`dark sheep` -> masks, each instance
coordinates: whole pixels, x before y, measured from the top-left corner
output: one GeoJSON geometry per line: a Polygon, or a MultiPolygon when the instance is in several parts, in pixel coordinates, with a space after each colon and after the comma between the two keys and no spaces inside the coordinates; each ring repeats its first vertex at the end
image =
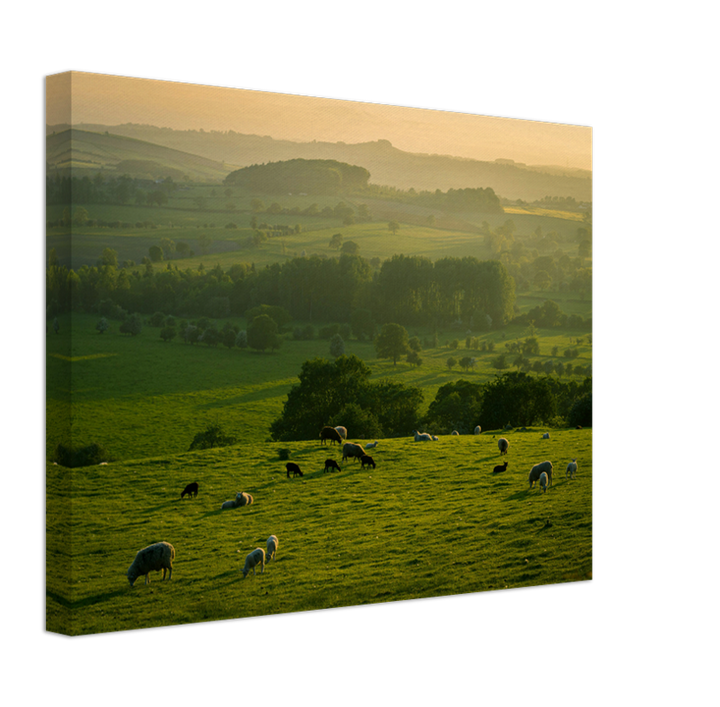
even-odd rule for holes
{"type": "Polygon", "coordinates": [[[334,459],[326,459],[325,464],[324,470],[325,472],[329,470],[331,471],[334,469],[338,469],[336,470],[341,471],[341,469],[338,464],[334,459]]]}
{"type": "Polygon", "coordinates": [[[507,469],[508,463],[506,460],[503,465],[494,466],[493,473],[499,473],[504,471],[507,469]]]}
{"type": "Polygon", "coordinates": [[[293,478],[297,476],[303,476],[303,472],[302,472],[297,464],[293,462],[288,462],[286,465],[287,474],[287,478],[290,478],[290,475],[292,472],[293,478]]]}
{"type": "Polygon", "coordinates": [[[181,494],[181,499],[183,499],[185,495],[189,495],[191,497],[197,497],[198,493],[198,488],[199,486],[197,482],[194,482],[187,485],[181,494]]]}
{"type": "Polygon", "coordinates": [[[374,470],[376,467],[375,463],[372,457],[364,453],[360,458],[361,464],[362,469],[366,466],[371,466],[374,470]]]}
{"type": "Polygon", "coordinates": [[[342,460],[345,461],[351,457],[356,458],[362,457],[366,453],[362,445],[350,443],[343,444],[343,456],[342,460]]]}
{"type": "Polygon", "coordinates": [[[320,433],[321,444],[325,444],[328,439],[332,442],[342,443],[342,438],[339,432],[335,428],[328,426],[324,426],[320,433]]]}

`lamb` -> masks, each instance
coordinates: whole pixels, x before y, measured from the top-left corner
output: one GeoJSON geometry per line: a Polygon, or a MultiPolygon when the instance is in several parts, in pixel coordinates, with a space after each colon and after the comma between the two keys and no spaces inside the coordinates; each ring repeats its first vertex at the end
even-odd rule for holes
{"type": "Polygon", "coordinates": [[[255,576],[255,568],[259,563],[261,566],[261,575],[264,571],[265,561],[265,551],[261,548],[257,548],[246,556],[245,563],[243,570],[243,579],[246,578],[251,568],[255,576]]]}
{"type": "Polygon", "coordinates": [[[339,432],[335,428],[328,426],[324,426],[320,433],[321,444],[325,444],[328,439],[332,442],[342,443],[342,438],[339,432]]]}
{"type": "Polygon", "coordinates": [[[245,492],[241,492],[236,495],[235,503],[236,501],[236,507],[241,507],[252,504],[254,500],[253,496],[245,492]]]}
{"type": "Polygon", "coordinates": [[[477,435],[481,434],[481,428],[478,424],[478,426],[476,426],[474,430],[474,434],[477,435]]]}
{"type": "Polygon", "coordinates": [[[359,458],[363,456],[365,452],[362,445],[350,443],[346,443],[343,447],[343,456],[342,461],[345,461],[351,457],[355,458],[359,458]]]}
{"type": "Polygon", "coordinates": [[[295,462],[289,462],[286,464],[287,478],[291,478],[290,477],[291,472],[294,478],[298,475],[302,477],[303,473],[300,468],[295,462]]]}
{"type": "Polygon", "coordinates": [[[570,477],[571,479],[575,479],[575,475],[578,467],[577,462],[575,457],[567,466],[566,471],[566,478],[570,477]]]}
{"type": "Polygon", "coordinates": [[[278,547],[279,547],[279,541],[276,535],[271,535],[267,540],[267,550],[266,554],[267,562],[275,559],[275,555],[278,547]]]}
{"type": "Polygon", "coordinates": [[[503,465],[494,466],[493,473],[499,473],[504,471],[507,469],[508,463],[506,460],[503,465]]]}
{"type": "Polygon", "coordinates": [[[541,439],[549,439],[550,437],[550,436],[549,432],[547,432],[542,435],[541,439]]]}
{"type": "Polygon", "coordinates": [[[439,438],[437,436],[433,435],[431,435],[432,439],[432,441],[439,441],[439,438]]]}
{"type": "Polygon", "coordinates": [[[375,463],[372,457],[364,453],[360,458],[362,469],[366,466],[371,466],[374,470],[376,467],[375,463]]]}
{"type": "Polygon", "coordinates": [[[199,484],[196,481],[187,485],[181,494],[181,499],[183,499],[185,495],[197,497],[199,484]]]}
{"type": "Polygon", "coordinates": [[[127,575],[131,588],[139,576],[145,575],[145,585],[149,584],[149,573],[152,571],[163,571],[162,579],[165,579],[166,570],[169,570],[168,579],[170,581],[172,574],[172,562],[175,557],[175,549],[171,544],[163,541],[156,543],[139,550],[133,562],[127,571],[127,575]]]}
{"type": "Polygon", "coordinates": [[[223,503],[221,507],[221,510],[233,509],[237,507],[237,501],[235,500],[228,500],[223,503]]]}
{"type": "Polygon", "coordinates": [[[416,430],[414,430],[414,439],[416,442],[419,441],[432,441],[432,437],[430,434],[424,433],[420,433],[416,430]]]}
{"type": "Polygon", "coordinates": [[[371,443],[368,443],[365,445],[365,449],[373,449],[377,447],[378,442],[376,441],[375,441],[371,443]]]}
{"type": "Polygon", "coordinates": [[[338,464],[334,459],[326,459],[325,464],[324,470],[325,472],[329,470],[331,471],[334,469],[338,469],[336,470],[341,471],[341,469],[338,464]]]}
{"type": "Polygon", "coordinates": [[[347,439],[347,429],[342,426],[338,426],[334,428],[339,434],[342,439],[345,440],[347,439]]]}
{"type": "Polygon", "coordinates": [[[459,436],[459,432],[456,430],[455,430],[450,434],[454,436],[459,436]]]}
{"type": "Polygon", "coordinates": [[[500,438],[498,441],[498,446],[501,455],[503,454],[507,454],[508,449],[509,447],[509,443],[507,439],[505,438],[500,438]]]}
{"type": "Polygon", "coordinates": [[[546,492],[548,483],[548,477],[546,472],[542,472],[540,475],[538,482],[540,487],[543,489],[543,492],[546,492]]]}
{"type": "Polygon", "coordinates": [[[538,481],[542,473],[546,473],[549,484],[552,484],[552,478],[553,466],[551,462],[546,460],[532,467],[528,477],[530,488],[532,488],[535,481],[538,481]]]}

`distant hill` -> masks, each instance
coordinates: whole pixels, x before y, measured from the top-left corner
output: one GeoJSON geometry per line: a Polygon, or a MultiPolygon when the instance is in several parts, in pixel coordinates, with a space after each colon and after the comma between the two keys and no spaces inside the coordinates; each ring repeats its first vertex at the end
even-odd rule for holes
{"type": "MultiPolygon", "coordinates": [[[[507,160],[488,162],[442,155],[408,153],[396,148],[386,140],[356,144],[319,142],[303,143],[274,139],[268,136],[246,135],[234,132],[175,130],[146,125],[128,124],[113,126],[80,123],[75,130],[104,135],[124,136],[206,159],[213,165],[227,165],[221,176],[212,176],[207,179],[222,179],[233,169],[258,164],[295,159],[330,159],[363,167],[369,171],[371,183],[406,189],[427,190],[490,187],[501,197],[531,201],[548,196],[571,196],[579,201],[592,201],[592,183],[589,172],[582,170],[570,170],[555,166],[539,166],[523,165],[507,160]]],[[[47,126],[47,132],[67,130],[69,126],[47,126]]],[[[123,159],[156,159],[147,155],[131,155],[123,159]]]]}

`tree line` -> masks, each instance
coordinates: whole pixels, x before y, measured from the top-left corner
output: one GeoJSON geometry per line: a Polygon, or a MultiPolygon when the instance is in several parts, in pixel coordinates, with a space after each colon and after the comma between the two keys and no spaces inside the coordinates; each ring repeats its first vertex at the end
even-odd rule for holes
{"type": "Polygon", "coordinates": [[[420,388],[391,380],[370,381],[371,369],[355,355],[342,355],[334,361],[318,358],[303,363],[297,384],[289,392],[281,414],[270,426],[272,439],[279,441],[315,439],[324,425],[344,425],[355,438],[398,437],[410,435],[413,429],[430,429],[436,434],[448,434],[454,430],[467,435],[480,423],[484,429],[497,429],[537,424],[592,425],[592,378],[586,378],[582,382],[564,381],[514,372],[499,375],[491,382],[482,384],[458,380],[440,387],[425,416],[419,413],[424,394],[420,388]]]}
{"type": "Polygon", "coordinates": [[[419,256],[394,256],[375,270],[367,260],[357,255],[343,254],[337,258],[301,257],[259,268],[251,264],[238,263],[225,270],[219,264],[211,269],[179,269],[176,263],[118,266],[116,252],[107,248],[95,266],[84,265],[76,271],[61,265],[54,250],[49,253],[46,280],[48,314],[53,316],[71,309],[95,313],[100,302],[108,300],[128,311],[148,314],[159,311],[175,314],[220,317],[232,315],[241,316],[246,310],[263,304],[282,307],[298,320],[349,322],[355,310],[368,310],[375,322],[422,323],[440,325],[460,320],[479,329],[502,326],[512,319],[514,304],[514,283],[501,263],[470,258],[444,258],[435,263],[419,256]]]}

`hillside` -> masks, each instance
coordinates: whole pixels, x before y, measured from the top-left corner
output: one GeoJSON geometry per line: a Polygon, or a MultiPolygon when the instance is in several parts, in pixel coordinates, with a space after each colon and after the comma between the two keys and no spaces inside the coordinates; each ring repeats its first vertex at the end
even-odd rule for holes
{"type": "Polygon", "coordinates": [[[234,168],[211,159],[127,136],[66,128],[60,131],[52,132],[46,136],[46,154],[47,172],[50,176],[56,171],[63,173],[72,168],[74,176],[81,176],[85,173],[91,175],[100,170],[107,176],[114,173],[118,176],[125,174],[143,179],[158,179],[170,176],[175,180],[220,181],[234,168]]]}
{"type": "MultiPolygon", "coordinates": [[[[400,188],[432,191],[464,188],[491,187],[500,197],[531,201],[548,196],[571,196],[580,201],[590,201],[592,197],[592,182],[589,176],[572,176],[557,168],[538,168],[504,161],[486,162],[443,155],[415,154],[399,150],[386,140],[356,144],[319,142],[301,143],[274,139],[268,136],[246,135],[232,132],[181,131],[145,125],[128,124],[112,126],[79,124],[77,130],[128,137],[206,158],[216,164],[225,162],[240,167],[261,163],[296,159],[331,159],[363,167],[371,173],[370,182],[400,188]]],[[[47,132],[66,130],[68,126],[47,126],[47,132]]]]}

